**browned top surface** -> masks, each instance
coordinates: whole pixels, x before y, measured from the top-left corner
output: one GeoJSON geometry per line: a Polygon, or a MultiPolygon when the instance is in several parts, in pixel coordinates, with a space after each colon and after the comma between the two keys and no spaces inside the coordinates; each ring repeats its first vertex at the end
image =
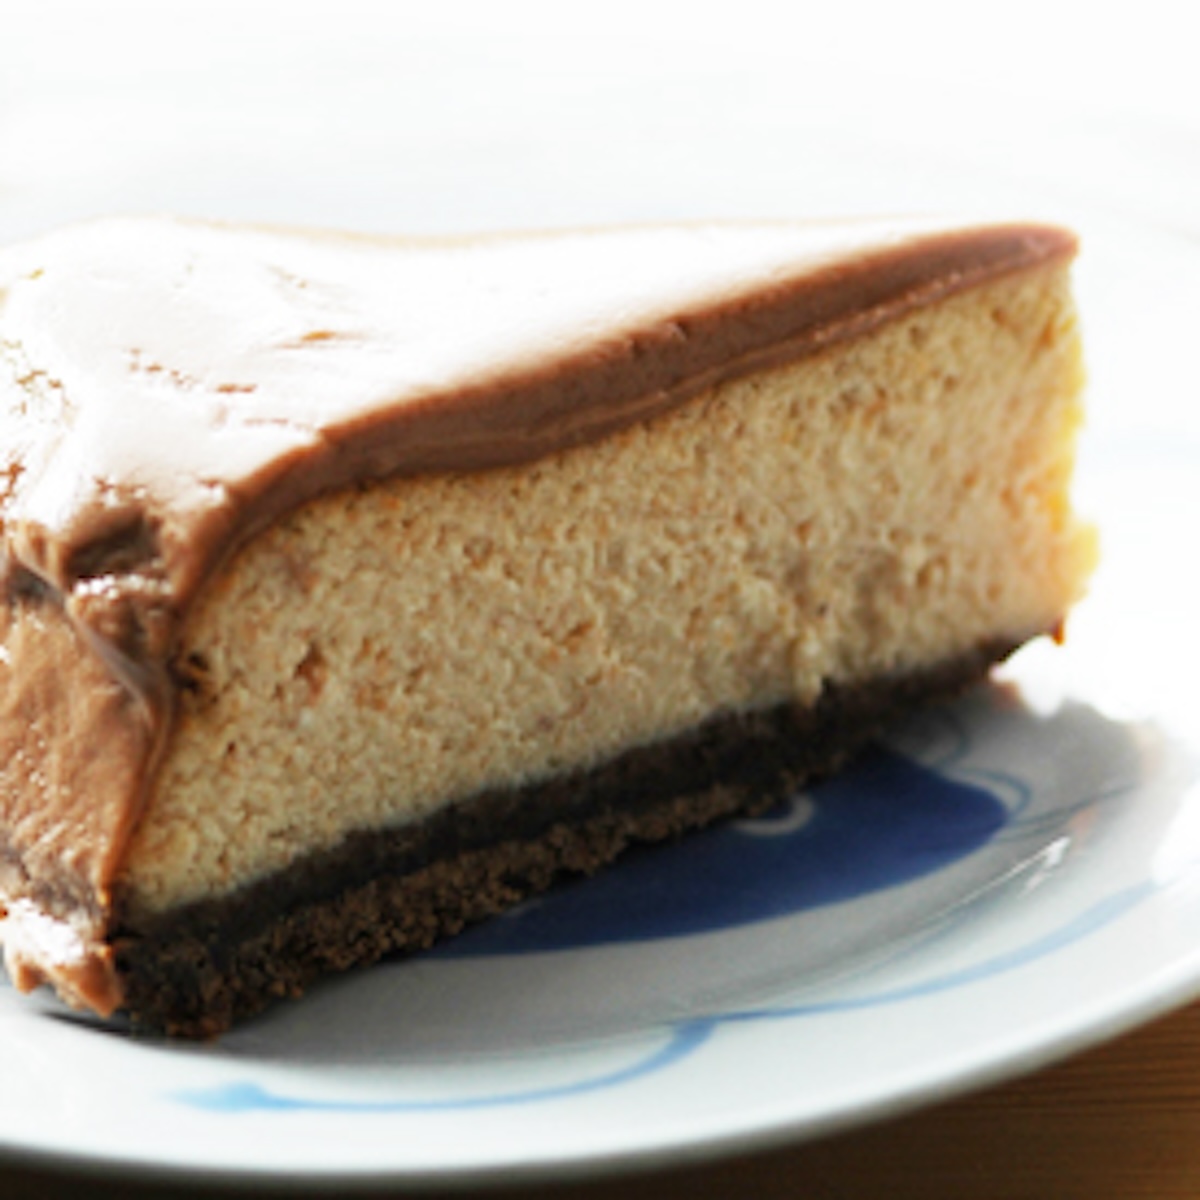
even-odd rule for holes
{"type": "Polygon", "coordinates": [[[6,548],[18,561],[66,594],[84,579],[128,578],[138,569],[164,579],[175,604],[182,603],[243,531],[317,492],[369,476],[523,461],[590,438],[667,406],[705,385],[866,331],[900,312],[1011,270],[1072,252],[1073,240],[1061,230],[1019,225],[943,230],[924,222],[686,226],[422,242],[305,234],[158,219],[116,220],[75,227],[0,252],[0,401],[7,487],[0,494],[6,548]]]}
{"type": "Polygon", "coordinates": [[[170,724],[174,686],[167,667],[187,605],[224,556],[272,517],[323,491],[375,477],[523,462],[589,440],[678,403],[706,386],[858,336],[921,305],[1074,250],[1071,234],[1041,226],[940,227],[921,222],[683,226],[422,242],[287,232],[156,219],[110,221],[75,227],[0,252],[0,565],[11,607],[0,671],[0,859],[17,865],[4,890],[37,899],[37,908],[11,906],[5,933],[10,964],[23,985],[47,973],[101,1009],[112,1004],[87,981],[101,942],[110,885],[170,724]],[[75,925],[66,938],[39,915],[50,894],[75,925]],[[37,606],[49,604],[67,620],[42,621],[37,606]]]}

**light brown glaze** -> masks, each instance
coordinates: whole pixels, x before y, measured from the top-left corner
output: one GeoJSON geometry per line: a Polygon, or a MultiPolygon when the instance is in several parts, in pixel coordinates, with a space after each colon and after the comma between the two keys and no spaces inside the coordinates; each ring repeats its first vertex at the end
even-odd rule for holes
{"type": "Polygon", "coordinates": [[[467,470],[531,461],[657,413],[720,381],[818,351],[955,292],[1075,251],[1071,234],[1039,225],[941,227],[925,222],[703,225],[418,242],[290,232],[157,219],[82,225],[0,252],[0,509],[3,583],[10,602],[0,740],[11,764],[0,779],[0,884],[39,915],[6,940],[20,978],[32,983],[39,971],[101,1010],[118,1002],[95,983],[112,883],[169,730],[173,708],[171,657],[188,606],[225,557],[274,517],[324,491],[396,474],[467,470]],[[36,965],[48,919],[72,926],[58,947],[80,945],[77,964],[36,965]],[[87,687],[63,663],[90,657],[87,687]],[[43,605],[65,614],[66,622],[38,618],[43,605]],[[103,788],[94,752],[103,746],[103,788]]]}

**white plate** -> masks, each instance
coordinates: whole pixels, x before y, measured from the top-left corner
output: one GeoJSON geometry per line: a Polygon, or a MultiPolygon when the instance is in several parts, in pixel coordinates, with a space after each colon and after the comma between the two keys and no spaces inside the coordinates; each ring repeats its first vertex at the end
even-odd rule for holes
{"type": "Polygon", "coordinates": [[[1181,238],[1096,221],[1079,276],[1095,383],[1080,495],[1104,525],[1106,560],[1063,648],[1037,644],[1016,658],[1000,683],[911,723],[854,772],[772,816],[633,858],[604,877],[536,903],[438,953],[335,982],[210,1046],[170,1045],[104,1030],[53,1005],[0,989],[0,1033],[6,1086],[0,1092],[0,1147],[94,1165],[218,1175],[423,1181],[542,1176],[706,1155],[827,1131],[1026,1069],[1101,1038],[1200,992],[1200,809],[1192,525],[1200,506],[1200,420],[1191,343],[1200,302],[1200,246],[1181,238]]]}

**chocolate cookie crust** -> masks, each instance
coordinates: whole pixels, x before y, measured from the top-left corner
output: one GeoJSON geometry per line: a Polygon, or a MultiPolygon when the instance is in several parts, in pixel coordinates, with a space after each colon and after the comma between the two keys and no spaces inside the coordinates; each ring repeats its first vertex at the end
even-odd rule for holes
{"type": "Polygon", "coordinates": [[[787,706],[715,719],[697,731],[663,744],[635,749],[594,771],[522,789],[490,792],[454,806],[415,826],[354,835],[336,850],[312,857],[230,896],[185,907],[138,929],[123,925],[118,900],[114,947],[127,1010],[136,1027],[177,1036],[209,1038],[284,997],[297,997],[324,975],[370,964],[391,953],[419,951],[568,877],[595,873],[635,844],[663,842],[727,817],[762,813],[798,788],[840,767],[892,718],[919,702],[952,694],[977,680],[1016,645],[997,641],[934,669],[845,691],[831,690],[812,711],[787,706]]]}

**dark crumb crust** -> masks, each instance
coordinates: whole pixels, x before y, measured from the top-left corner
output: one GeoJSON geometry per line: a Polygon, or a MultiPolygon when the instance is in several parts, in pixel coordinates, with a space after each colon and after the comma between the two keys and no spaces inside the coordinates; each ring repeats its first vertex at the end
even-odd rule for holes
{"type": "Polygon", "coordinates": [[[1014,649],[1014,640],[986,644],[933,670],[826,693],[814,709],[785,707],[718,718],[684,737],[627,753],[596,770],[522,789],[485,793],[413,826],[354,835],[333,851],[321,853],[230,895],[171,911],[141,930],[114,922],[113,946],[128,1013],[135,1027],[187,1037],[211,1037],[282,998],[298,996],[320,976],[373,963],[389,953],[416,951],[546,889],[563,876],[594,873],[633,843],[663,841],[725,817],[763,812],[803,782],[836,769],[889,720],[919,701],[961,689],[1014,649]]]}

